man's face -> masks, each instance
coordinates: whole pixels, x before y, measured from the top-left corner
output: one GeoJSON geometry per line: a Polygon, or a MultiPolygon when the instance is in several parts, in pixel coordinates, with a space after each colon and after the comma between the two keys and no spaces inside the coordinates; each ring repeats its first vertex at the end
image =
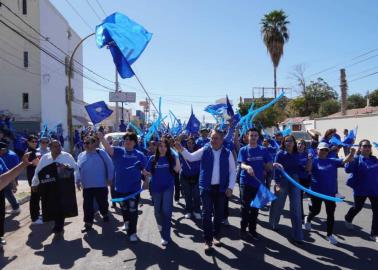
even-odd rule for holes
{"type": "Polygon", "coordinates": [[[60,154],[61,152],[61,146],[59,142],[57,141],[53,141],[50,146],[51,153],[56,156],[60,154]]]}
{"type": "Polygon", "coordinates": [[[49,141],[50,140],[42,139],[40,143],[41,147],[42,148],[46,149],[48,147],[49,141]]]}
{"type": "Polygon", "coordinates": [[[249,131],[248,135],[249,137],[249,143],[254,144],[256,144],[259,137],[259,134],[255,131],[249,131]]]}
{"type": "Polygon", "coordinates": [[[84,143],[83,141],[84,149],[87,151],[92,151],[96,148],[95,141],[93,139],[89,138],[85,138],[84,143]]]}
{"type": "Polygon", "coordinates": [[[124,140],[124,147],[129,150],[135,149],[134,148],[136,144],[134,140],[132,140],[128,137],[127,136],[124,140]]]}
{"type": "Polygon", "coordinates": [[[33,138],[34,139],[31,139],[27,142],[29,147],[33,149],[36,149],[38,144],[38,143],[37,139],[33,138]]]}
{"type": "Polygon", "coordinates": [[[223,136],[219,133],[213,131],[211,134],[211,144],[214,149],[217,150],[221,148],[223,144],[223,136]]]}

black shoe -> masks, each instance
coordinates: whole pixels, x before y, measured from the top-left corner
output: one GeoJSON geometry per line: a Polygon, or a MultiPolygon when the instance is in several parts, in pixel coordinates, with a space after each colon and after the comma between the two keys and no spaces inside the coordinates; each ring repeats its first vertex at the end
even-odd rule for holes
{"type": "Polygon", "coordinates": [[[211,253],[213,250],[212,246],[212,242],[206,242],[204,245],[204,251],[206,255],[207,253],[207,255],[211,253]]]}
{"type": "Polygon", "coordinates": [[[249,232],[249,235],[253,240],[258,241],[260,240],[260,238],[257,232],[255,231],[251,231],[253,232],[249,232]]]}
{"type": "Polygon", "coordinates": [[[81,230],[82,233],[85,233],[91,231],[93,229],[92,226],[88,225],[84,225],[84,226],[81,230]]]}
{"type": "Polygon", "coordinates": [[[6,245],[6,241],[5,241],[4,237],[0,237],[0,246],[5,245],[6,245]]]}
{"type": "Polygon", "coordinates": [[[103,216],[103,222],[109,222],[109,216],[107,215],[105,216],[103,216]]]}
{"type": "Polygon", "coordinates": [[[214,246],[219,247],[223,246],[222,245],[222,241],[221,243],[220,238],[214,238],[213,241],[214,246]]]}
{"type": "Polygon", "coordinates": [[[247,234],[246,230],[240,230],[239,235],[241,240],[247,240],[248,238],[248,232],[247,234]]]}

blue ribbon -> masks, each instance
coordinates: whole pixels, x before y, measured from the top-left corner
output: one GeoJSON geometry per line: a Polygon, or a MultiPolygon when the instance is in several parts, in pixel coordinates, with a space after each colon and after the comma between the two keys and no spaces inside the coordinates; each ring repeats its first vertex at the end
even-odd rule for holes
{"type": "Polygon", "coordinates": [[[110,200],[113,202],[121,202],[134,198],[144,190],[142,189],[140,189],[140,190],[136,192],[125,197],[120,198],[116,198],[110,200]]]}
{"type": "Polygon", "coordinates": [[[305,192],[309,194],[320,198],[323,199],[335,202],[342,202],[344,201],[340,198],[333,197],[316,192],[315,192],[310,189],[305,188],[296,181],[283,170],[281,169],[279,169],[285,178],[289,181],[296,187],[305,192]]]}

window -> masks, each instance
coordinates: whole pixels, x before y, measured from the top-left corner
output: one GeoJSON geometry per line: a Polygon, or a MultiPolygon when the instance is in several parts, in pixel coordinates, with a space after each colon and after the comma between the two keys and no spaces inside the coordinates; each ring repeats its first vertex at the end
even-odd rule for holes
{"type": "Polygon", "coordinates": [[[27,0],[22,0],[22,13],[23,15],[27,15],[27,0]]]}
{"type": "Polygon", "coordinates": [[[23,93],[22,96],[22,108],[25,109],[29,109],[29,94],[27,93],[23,93]]]}
{"type": "Polygon", "coordinates": [[[28,62],[28,53],[26,50],[24,53],[24,66],[25,68],[29,67],[28,62]]]}

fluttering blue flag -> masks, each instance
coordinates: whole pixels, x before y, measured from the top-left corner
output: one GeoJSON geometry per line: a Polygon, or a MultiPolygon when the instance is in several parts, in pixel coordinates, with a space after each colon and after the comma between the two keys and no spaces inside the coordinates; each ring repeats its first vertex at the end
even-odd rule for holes
{"type": "Polygon", "coordinates": [[[205,107],[204,111],[208,112],[213,115],[218,116],[219,116],[223,115],[226,110],[227,112],[227,104],[220,103],[222,104],[212,104],[205,107]]]}
{"type": "Polygon", "coordinates": [[[131,67],[131,66],[140,56],[150,41],[152,36],[145,28],[132,20],[122,13],[117,12],[105,18],[101,24],[96,27],[96,43],[99,48],[106,46],[108,46],[110,50],[118,72],[122,78],[129,78],[135,75],[131,67]]]}
{"type": "Polygon", "coordinates": [[[374,147],[378,150],[378,143],[374,142],[373,143],[374,147]]]}
{"type": "Polygon", "coordinates": [[[235,116],[234,115],[234,111],[228,97],[228,95],[226,95],[227,112],[227,114],[231,117],[235,116]]]}
{"type": "Polygon", "coordinates": [[[355,127],[355,128],[349,131],[348,134],[342,142],[342,143],[347,144],[352,144],[356,139],[357,131],[357,127],[355,127]]]}
{"type": "Polygon", "coordinates": [[[329,139],[329,144],[337,146],[347,146],[349,145],[344,143],[335,136],[332,136],[330,140],[329,139]]]}
{"type": "Polygon", "coordinates": [[[185,129],[189,134],[195,134],[199,132],[200,126],[200,122],[195,116],[192,109],[191,114],[185,129]]]}
{"type": "Polygon", "coordinates": [[[268,203],[278,198],[271,192],[270,192],[264,184],[260,183],[260,185],[257,193],[253,201],[251,201],[250,206],[256,208],[261,208],[265,207],[268,203]]]}
{"type": "Polygon", "coordinates": [[[292,131],[293,130],[289,127],[287,128],[286,128],[281,132],[283,137],[290,135],[291,135],[292,131]]]}
{"type": "Polygon", "coordinates": [[[113,111],[109,109],[104,101],[100,101],[92,104],[86,105],[85,108],[91,120],[94,125],[101,122],[102,121],[108,117],[113,113],[113,111]]]}

